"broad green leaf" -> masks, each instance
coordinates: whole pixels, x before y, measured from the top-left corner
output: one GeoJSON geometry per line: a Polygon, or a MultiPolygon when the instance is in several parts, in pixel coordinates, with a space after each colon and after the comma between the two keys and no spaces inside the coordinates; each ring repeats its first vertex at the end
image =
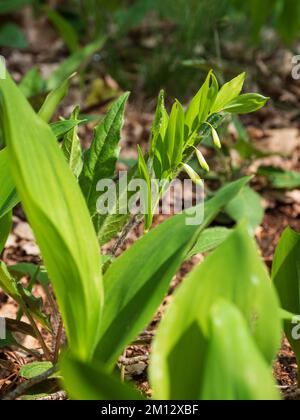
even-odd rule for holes
{"type": "Polygon", "coordinates": [[[245,114],[254,112],[258,110],[264,106],[267,102],[270,99],[259,94],[251,93],[247,93],[249,94],[244,94],[239,96],[226,104],[222,110],[234,114],[245,114]]]}
{"type": "Polygon", "coordinates": [[[214,227],[204,230],[201,234],[197,242],[187,256],[186,259],[189,259],[196,254],[208,252],[213,250],[223,243],[228,237],[231,234],[232,230],[224,227],[214,227]]]}
{"type": "MultiPolygon", "coordinates": [[[[0,27],[0,45],[3,46],[13,48],[21,49],[25,49],[29,46],[28,45],[25,35],[19,27],[19,26],[13,23],[8,23],[0,27]]],[[[0,7],[1,9],[1,4],[0,7]]]]}
{"type": "MultiPolygon", "coordinates": [[[[125,226],[131,216],[130,213],[123,214],[118,211],[120,206],[120,202],[130,199],[130,192],[125,189],[121,188],[120,183],[118,183],[116,188],[117,196],[116,214],[108,214],[102,215],[97,212],[92,218],[99,242],[100,245],[103,245],[116,236],[119,231],[125,226]]],[[[127,172],[127,186],[131,180],[139,176],[138,165],[137,164],[127,172]]]]}
{"type": "MultiPolygon", "coordinates": [[[[103,245],[116,236],[119,231],[124,227],[130,218],[130,214],[120,214],[117,212],[117,214],[102,215],[97,213],[93,218],[93,222],[99,239],[99,243],[103,245]]],[[[138,165],[134,165],[127,173],[128,179],[128,183],[133,179],[139,176],[138,165]]],[[[129,196],[128,192],[125,189],[119,192],[119,183],[117,186],[117,211],[118,209],[121,201],[124,200],[125,195],[129,196]]],[[[184,151],[183,158],[183,162],[188,162],[195,151],[193,147],[187,147],[184,151]]],[[[210,123],[217,127],[223,119],[223,116],[215,115],[210,118],[210,123]]],[[[210,134],[210,126],[204,125],[201,129],[201,135],[203,139],[208,137],[210,134]]],[[[165,116],[162,122],[161,130],[163,136],[168,122],[168,116],[166,111],[165,116]]],[[[155,158],[154,160],[154,166],[156,178],[161,179],[155,165],[155,158]]],[[[162,136],[161,135],[158,137],[157,146],[162,136]]],[[[178,171],[182,169],[182,166],[179,166],[178,171]]],[[[225,204],[229,201],[225,200],[225,204]]],[[[197,142],[195,144],[197,147],[197,142]]]]}
{"type": "Polygon", "coordinates": [[[39,114],[40,118],[47,122],[49,122],[57,109],[58,106],[62,100],[67,94],[69,90],[70,82],[71,79],[73,78],[74,74],[72,74],[65,80],[56,88],[51,91],[46,98],[40,110],[39,109],[39,114]]]}
{"type": "Polygon", "coordinates": [[[172,107],[171,111],[168,125],[163,143],[164,147],[163,150],[163,154],[166,158],[166,160],[168,164],[167,168],[171,167],[173,162],[173,155],[175,144],[175,140],[177,124],[178,106],[179,105],[175,102],[172,107]]]}
{"type": "Polygon", "coordinates": [[[52,363],[48,361],[45,361],[41,362],[34,362],[23,365],[20,370],[20,376],[26,379],[31,379],[41,374],[46,372],[53,367],[52,363]]]}
{"type": "MultiPolygon", "coordinates": [[[[212,70],[208,74],[204,83],[199,90],[190,103],[186,112],[186,119],[185,117],[187,127],[188,127],[190,132],[193,132],[198,126],[200,121],[202,122],[204,118],[203,118],[205,107],[206,109],[207,97],[209,88],[212,74],[212,70]]],[[[206,111],[209,112],[209,110],[206,111]]]]}
{"type": "Polygon", "coordinates": [[[17,284],[15,280],[11,275],[8,270],[7,267],[4,262],[0,261],[0,286],[3,291],[17,301],[20,301],[21,297],[21,296],[18,290],[17,284]]]}
{"type": "Polygon", "coordinates": [[[146,327],[167,291],[168,286],[173,276],[198,238],[199,234],[207,227],[226,203],[235,196],[250,178],[244,178],[224,188],[213,198],[205,204],[204,214],[205,218],[201,225],[197,226],[186,225],[186,213],[174,216],[151,231],[120,256],[110,267],[104,275],[105,302],[101,327],[101,337],[94,358],[106,364],[113,365],[124,348],[128,344],[146,327]]]}
{"type": "Polygon", "coordinates": [[[292,190],[300,187],[300,173],[295,171],[288,171],[283,169],[270,166],[262,166],[257,170],[257,175],[267,177],[268,180],[273,188],[284,189],[292,190]]]}
{"type": "MultiPolygon", "coordinates": [[[[176,398],[172,393],[173,384],[178,372],[178,366],[186,365],[186,361],[196,357],[195,346],[201,348],[207,344],[210,328],[210,314],[212,307],[219,298],[228,300],[237,306],[243,315],[259,349],[270,366],[280,345],[281,333],[281,327],[278,300],[275,292],[272,287],[266,268],[258,254],[256,246],[254,242],[243,225],[239,225],[222,245],[220,246],[190,273],[177,291],[159,326],[153,346],[152,355],[151,383],[156,393],[154,398],[161,399],[176,398]],[[187,354],[187,343],[193,339],[193,343],[187,354]]],[[[192,389],[190,384],[194,382],[195,369],[191,367],[179,378],[181,389],[186,391],[180,398],[197,398],[195,393],[200,391],[201,383],[199,382],[199,390],[192,389]]],[[[199,352],[198,376],[202,366],[205,362],[199,352]]]]}
{"type": "MultiPolygon", "coordinates": [[[[83,165],[82,156],[82,150],[80,140],[78,136],[78,125],[77,125],[65,135],[62,144],[62,150],[65,156],[71,170],[77,178],[78,178],[82,170],[83,165]]],[[[77,120],[80,110],[77,106],[71,114],[71,120],[77,120]]]]}
{"type": "Polygon", "coordinates": [[[263,219],[264,215],[264,210],[262,206],[262,199],[260,195],[248,186],[245,186],[240,192],[230,203],[226,206],[225,211],[233,220],[237,222],[243,218],[247,219],[250,229],[254,231],[256,227],[260,225],[263,219]]]}
{"type": "Polygon", "coordinates": [[[183,108],[181,104],[177,101],[176,102],[177,108],[176,125],[175,130],[174,145],[172,157],[171,162],[172,166],[175,168],[182,162],[182,158],[184,145],[185,135],[184,131],[185,129],[185,116],[183,108]]]}
{"type": "Polygon", "coordinates": [[[219,301],[212,307],[211,314],[209,341],[205,363],[205,371],[203,375],[203,383],[200,395],[200,400],[228,400],[239,401],[252,400],[279,400],[280,398],[275,382],[272,376],[272,368],[268,365],[259,351],[250,333],[249,328],[244,319],[240,311],[233,305],[226,301],[219,301]]]}
{"type": "Polygon", "coordinates": [[[119,145],[121,130],[123,125],[125,105],[130,93],[125,93],[112,104],[105,118],[98,126],[95,130],[91,147],[85,155],[83,169],[80,178],[80,185],[91,215],[94,216],[96,212],[96,203],[97,199],[100,195],[96,190],[97,183],[102,179],[108,178],[112,178],[115,172],[115,167],[119,152],[119,145]]]}
{"type": "Polygon", "coordinates": [[[300,327],[299,329],[300,319],[299,315],[300,313],[300,234],[288,227],[285,229],[277,246],[273,262],[272,271],[272,278],[280,299],[282,307],[285,311],[296,314],[291,321],[287,320],[285,322],[285,332],[292,346],[297,358],[298,364],[300,367],[300,327]]]}
{"type": "Polygon", "coordinates": [[[105,38],[99,38],[94,41],[86,46],[70,55],[66,60],[61,63],[51,76],[47,83],[47,89],[51,91],[58,88],[63,82],[81,67],[84,62],[98,50],[102,47],[105,41],[105,38]]]}
{"type": "Polygon", "coordinates": [[[215,101],[213,106],[210,112],[213,113],[217,113],[223,110],[223,109],[227,103],[228,103],[240,95],[245,79],[246,73],[239,74],[240,75],[223,85],[218,94],[215,101]]]}
{"type": "Polygon", "coordinates": [[[150,152],[152,156],[154,155],[156,146],[156,142],[158,137],[159,136],[165,113],[165,105],[164,101],[165,93],[163,90],[161,90],[158,97],[157,105],[155,114],[151,130],[151,135],[150,152]]]}
{"type": "Polygon", "coordinates": [[[16,190],[15,185],[10,169],[8,160],[9,156],[7,149],[6,148],[0,151],[0,219],[6,214],[12,210],[15,205],[19,203],[19,198],[16,190]]]}
{"type": "Polygon", "coordinates": [[[145,162],[143,154],[141,149],[139,145],[138,146],[138,154],[139,158],[138,162],[139,170],[141,178],[142,179],[146,182],[147,188],[147,195],[143,197],[143,190],[141,193],[141,199],[144,203],[148,203],[147,204],[146,208],[144,208],[145,216],[145,228],[144,226],[145,231],[148,231],[151,226],[153,217],[152,210],[152,196],[151,181],[146,162],[145,162]]]}
{"type": "Polygon", "coordinates": [[[28,98],[41,94],[45,89],[45,85],[46,83],[42,78],[40,72],[37,68],[38,67],[33,67],[25,74],[21,81],[19,85],[19,88],[24,95],[28,98]]]}
{"type": "Polygon", "coordinates": [[[83,120],[74,120],[70,119],[68,120],[63,120],[55,122],[50,124],[50,126],[54,134],[57,138],[57,139],[61,139],[63,137],[77,126],[78,124],[83,122],[83,120]]]}
{"type": "Polygon", "coordinates": [[[211,84],[208,91],[207,96],[207,101],[202,113],[199,118],[199,123],[203,123],[207,120],[208,116],[212,113],[210,111],[217,97],[219,90],[219,85],[215,75],[212,72],[211,80],[211,84]]]}
{"type": "Polygon", "coordinates": [[[46,14],[53,25],[56,28],[71,53],[75,51],[79,48],[78,40],[78,36],[76,31],[70,23],[59,13],[54,9],[49,8],[51,7],[45,7],[46,14]]]}
{"type": "Polygon", "coordinates": [[[72,399],[79,400],[139,400],[143,397],[129,385],[120,381],[114,374],[107,373],[105,369],[98,364],[84,363],[76,359],[69,353],[64,355],[60,362],[61,369],[63,376],[63,383],[69,395],[72,399]]]}
{"type": "Polygon", "coordinates": [[[6,243],[7,239],[12,227],[12,212],[9,212],[0,218],[0,253],[1,253],[6,243]]]}
{"type": "Polygon", "coordinates": [[[6,80],[0,80],[1,107],[3,111],[1,115],[11,170],[25,212],[33,230],[54,288],[64,322],[70,346],[80,358],[89,359],[98,340],[98,335],[102,302],[102,293],[99,250],[97,241],[87,208],[77,183],[69,168],[49,126],[38,117],[8,75],[6,80]],[[14,124],[17,115],[18,124],[14,124]]]}

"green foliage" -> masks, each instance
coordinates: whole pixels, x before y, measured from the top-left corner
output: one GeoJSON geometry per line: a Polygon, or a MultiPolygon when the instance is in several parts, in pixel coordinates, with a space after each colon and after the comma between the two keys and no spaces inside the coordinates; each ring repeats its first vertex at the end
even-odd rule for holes
{"type": "Polygon", "coordinates": [[[47,122],[49,122],[63,98],[67,95],[69,88],[70,81],[74,74],[70,76],[65,80],[56,88],[48,94],[40,110],[39,109],[39,114],[40,118],[47,122]]]}
{"type": "Polygon", "coordinates": [[[80,185],[87,202],[91,216],[96,215],[96,202],[99,195],[96,190],[97,183],[102,179],[108,178],[112,178],[115,172],[115,167],[119,152],[119,145],[121,130],[123,123],[125,105],[130,93],[125,93],[112,104],[104,120],[95,128],[94,136],[91,147],[85,155],[82,173],[80,179],[80,185]]]}
{"type": "Polygon", "coordinates": [[[0,218],[0,253],[1,253],[4,247],[11,229],[12,225],[12,214],[13,213],[9,212],[0,218]]]}
{"type": "MultiPolygon", "coordinates": [[[[62,146],[62,150],[70,167],[71,170],[78,179],[83,167],[82,150],[80,140],[78,136],[78,123],[72,129],[65,134],[63,139],[62,146]]],[[[70,119],[72,121],[78,121],[78,117],[80,109],[77,106],[72,113],[70,119]]]]}
{"type": "Polygon", "coordinates": [[[191,250],[187,256],[187,260],[188,259],[197,254],[201,253],[205,253],[211,251],[215,249],[220,245],[227,239],[231,232],[231,230],[227,228],[223,227],[212,227],[204,230],[200,236],[198,240],[191,250]]]}
{"type": "MultiPolygon", "coordinates": [[[[129,214],[99,219],[96,207],[97,181],[114,178],[126,103],[129,94],[125,93],[113,103],[103,121],[96,127],[91,147],[83,155],[78,137],[79,107],[75,108],[68,120],[47,124],[67,91],[69,80],[53,88],[37,115],[9,76],[0,82],[1,119],[6,147],[0,154],[0,177],[8,181],[0,194],[1,216],[9,218],[2,235],[0,216],[0,244],[5,241],[12,209],[19,197],[40,249],[46,269],[29,264],[7,267],[0,262],[0,284],[2,289],[15,300],[29,319],[33,318],[51,330],[49,319],[44,313],[42,300],[33,296],[32,287],[39,280],[47,294],[49,280],[53,285],[67,335],[69,349],[60,361],[64,384],[71,397],[77,399],[138,399],[143,397],[115,376],[118,359],[125,349],[149,323],[167,292],[171,280],[185,260],[196,253],[217,249],[195,268],[180,286],[159,327],[152,351],[151,378],[155,398],[170,399],[277,399],[278,395],[271,374],[271,365],[280,341],[280,313],[277,297],[246,223],[241,223],[233,230],[208,227],[220,212],[225,210],[235,220],[247,216],[253,228],[258,222],[256,211],[254,218],[240,200],[255,202],[254,193],[247,185],[252,177],[245,177],[224,185],[204,203],[204,219],[199,225],[188,225],[187,218],[193,217],[202,204],[170,218],[149,232],[156,203],[152,203],[151,181],[156,178],[163,181],[173,180],[183,168],[195,182],[202,182],[188,163],[195,151],[201,168],[206,164],[196,146],[211,135],[216,148],[221,145],[216,129],[229,108],[241,112],[254,110],[265,102],[259,95],[240,95],[244,79],[244,73],[220,89],[215,75],[210,71],[206,80],[185,111],[179,101],[174,102],[169,117],[164,104],[164,93],[160,94],[151,133],[149,154],[144,155],[138,147],[138,161],[128,174],[128,180],[140,177],[146,181],[148,204],[144,235],[119,257],[109,256],[101,275],[101,260],[98,240],[104,244],[126,224],[129,214]],[[31,278],[26,287],[19,281],[25,273],[31,278]],[[57,139],[62,138],[61,148],[57,139]]],[[[30,379],[52,366],[49,361],[25,365],[19,374],[30,379]]],[[[39,330],[15,324],[14,329],[39,336],[39,330]]],[[[4,345],[19,345],[9,329],[4,345]]],[[[290,318],[290,308],[284,308],[284,318],[290,318]]],[[[45,357],[52,362],[52,357],[43,348],[45,357]]]]}
{"type": "Polygon", "coordinates": [[[226,187],[207,203],[204,210],[205,218],[201,225],[192,226],[186,225],[186,214],[176,215],[159,226],[138,241],[112,264],[104,276],[104,291],[106,298],[104,306],[100,338],[94,358],[110,365],[115,362],[125,346],[149,323],[155,311],[161,302],[171,280],[199,235],[217,215],[222,207],[237,194],[249,179],[245,178],[226,187]],[[161,243],[164,243],[164,252],[161,252],[161,243]]]}
{"type": "Polygon", "coordinates": [[[239,400],[243,401],[248,400],[280,400],[279,392],[276,389],[274,380],[269,367],[258,350],[241,312],[237,308],[237,307],[226,301],[216,302],[212,308],[210,316],[210,337],[206,352],[205,364],[203,376],[203,381],[200,399],[205,400],[239,400]]]}
{"type": "Polygon", "coordinates": [[[71,354],[67,354],[62,358],[61,365],[65,385],[70,395],[73,399],[84,400],[137,400],[142,399],[141,395],[136,391],[135,391],[128,385],[120,382],[120,380],[107,372],[105,368],[94,364],[83,363],[75,358],[71,354]]]}
{"type": "Polygon", "coordinates": [[[300,176],[299,172],[294,171],[290,171],[270,166],[260,166],[257,172],[257,175],[266,177],[270,184],[273,188],[282,189],[292,190],[300,187],[300,176]]]}
{"type": "MultiPolygon", "coordinates": [[[[222,336],[211,337],[211,312],[216,302],[221,298],[225,299],[235,305],[240,311],[248,328],[241,331],[248,343],[247,335],[251,333],[256,344],[251,347],[258,347],[252,357],[259,359],[258,354],[259,350],[263,355],[265,363],[271,364],[280,343],[280,325],[278,304],[276,294],[271,288],[266,269],[259,257],[253,241],[243,226],[239,226],[220,247],[192,272],[178,290],[160,325],[153,345],[151,369],[151,382],[155,392],[155,398],[162,399],[178,399],[179,395],[184,399],[198,399],[201,395],[205,396],[212,384],[209,377],[209,373],[205,374],[206,361],[211,350],[215,353],[214,347],[219,339],[223,340],[222,336]],[[190,360],[188,365],[185,360],[190,360]]],[[[238,357],[242,368],[246,370],[241,373],[246,390],[251,388],[251,379],[246,373],[248,368],[246,364],[248,351],[242,342],[233,351],[230,357],[234,360],[238,357]]],[[[220,363],[215,367],[224,369],[218,376],[220,381],[228,379],[228,370],[226,356],[221,357],[220,351],[220,363]]],[[[221,381],[220,388],[216,388],[215,398],[223,398],[226,391],[222,392],[221,381]]],[[[225,333],[237,335],[238,333],[227,328],[225,333]]],[[[228,339],[231,343],[238,338],[233,336],[232,341],[228,339]]],[[[236,379],[231,374],[231,380],[236,379]]],[[[227,391],[232,392],[230,386],[227,391]]]]}
{"type": "MultiPolygon", "coordinates": [[[[290,228],[286,228],[282,235],[280,240],[277,246],[273,262],[272,271],[272,278],[281,302],[282,308],[292,314],[296,314],[290,319],[285,321],[285,332],[297,357],[298,367],[298,371],[300,374],[300,352],[299,327],[298,327],[300,320],[299,316],[300,312],[300,265],[299,261],[300,245],[300,235],[290,228]]],[[[300,377],[298,377],[298,382],[300,381],[300,377]]]]}
{"type": "Polygon", "coordinates": [[[84,360],[90,357],[97,342],[102,302],[100,259],[96,238],[85,203],[75,179],[71,173],[53,134],[49,127],[35,113],[9,77],[0,81],[2,120],[12,173],[22,204],[41,250],[45,264],[54,285],[70,344],[78,356],[84,360]],[[20,123],[15,124],[16,112],[20,123]]]}
{"type": "MultiPolygon", "coordinates": [[[[21,49],[25,49],[29,46],[28,45],[27,41],[23,33],[20,28],[16,25],[12,23],[8,23],[8,24],[2,26],[0,30],[0,45],[3,46],[13,48],[21,49]]],[[[1,9],[1,4],[0,7],[1,9]]]]}
{"type": "Polygon", "coordinates": [[[16,190],[13,178],[11,174],[9,162],[9,155],[6,148],[0,151],[0,218],[1,218],[13,209],[14,206],[19,202],[19,198],[16,190]]]}
{"type": "Polygon", "coordinates": [[[31,379],[47,371],[51,368],[53,367],[53,363],[45,361],[47,362],[34,362],[23,365],[20,370],[20,376],[26,379],[31,379]]]}
{"type": "Polygon", "coordinates": [[[256,227],[260,225],[263,219],[264,214],[264,210],[262,206],[262,199],[259,194],[252,189],[248,186],[245,186],[239,195],[226,206],[225,211],[233,220],[237,222],[243,218],[247,219],[249,228],[254,232],[256,227]]]}

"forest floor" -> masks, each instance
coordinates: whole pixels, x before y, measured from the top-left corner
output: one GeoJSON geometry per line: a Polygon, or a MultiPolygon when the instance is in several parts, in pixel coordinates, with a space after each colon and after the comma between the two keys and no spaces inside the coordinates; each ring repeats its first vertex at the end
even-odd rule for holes
{"type": "MultiPolygon", "coordinates": [[[[281,168],[300,172],[300,106],[300,85],[291,78],[290,51],[280,50],[274,57],[260,56],[254,66],[260,80],[259,89],[265,94],[271,96],[273,100],[270,105],[260,112],[244,119],[247,132],[254,145],[264,151],[278,153],[274,156],[252,160],[244,169],[244,174],[254,174],[260,165],[274,165],[281,168]],[[273,68],[281,69],[276,73],[273,68]],[[278,103],[286,105],[278,107],[278,103]]],[[[256,230],[256,239],[267,267],[271,268],[275,247],[282,232],[286,226],[290,226],[300,233],[300,190],[278,190],[270,188],[263,179],[256,177],[252,183],[256,191],[260,193],[265,211],[263,222],[256,230]]],[[[147,368],[150,349],[150,343],[165,307],[170,302],[174,291],[190,270],[203,259],[203,255],[197,255],[190,261],[183,264],[179,272],[172,281],[169,292],[150,325],[141,336],[142,344],[129,347],[123,357],[126,376],[138,382],[139,386],[147,395],[152,396],[147,379],[147,368]]],[[[15,211],[13,229],[3,254],[3,260],[8,264],[19,262],[40,262],[40,254],[33,235],[21,208],[17,207],[15,211]]],[[[58,41],[49,52],[49,37],[46,46],[34,39],[36,33],[31,29],[30,35],[32,44],[32,51],[24,53],[16,52],[9,52],[8,65],[12,70],[13,75],[17,80],[34,64],[40,64],[46,74],[55,64],[61,46],[58,41]]],[[[152,114],[138,111],[141,107],[131,102],[126,113],[126,120],[122,135],[122,157],[126,159],[136,159],[136,147],[138,143],[146,148],[148,143],[152,114]]],[[[274,374],[281,390],[286,399],[300,399],[300,393],[296,392],[297,372],[296,359],[287,341],[283,337],[282,345],[274,365],[274,374]]],[[[22,381],[19,375],[20,367],[33,359],[17,349],[0,349],[0,395],[22,381]]],[[[0,317],[15,318],[18,309],[14,302],[0,291],[0,317]]],[[[75,85],[60,111],[64,115],[69,115],[71,104],[82,103],[82,97],[75,85]]],[[[124,244],[122,251],[132,244],[142,233],[142,226],[138,226],[130,234],[124,244]]],[[[80,130],[84,145],[89,144],[92,132],[92,125],[80,130]]],[[[21,343],[27,347],[38,348],[37,342],[32,338],[27,338],[21,343]]],[[[93,113],[103,114],[105,101],[101,101],[93,107],[93,113]]],[[[108,76],[103,76],[103,82],[109,86],[117,86],[108,76]]],[[[207,158],[212,168],[216,162],[214,156],[208,155],[207,158]]],[[[229,127],[229,136],[233,142],[236,134],[233,128],[229,127]]],[[[42,330],[46,340],[51,347],[51,338],[46,331],[42,330]]],[[[37,286],[34,293],[45,298],[42,290],[37,286]]],[[[108,253],[113,242],[103,248],[103,254],[108,253]]],[[[156,216],[155,225],[163,220],[165,216],[156,216]]]]}

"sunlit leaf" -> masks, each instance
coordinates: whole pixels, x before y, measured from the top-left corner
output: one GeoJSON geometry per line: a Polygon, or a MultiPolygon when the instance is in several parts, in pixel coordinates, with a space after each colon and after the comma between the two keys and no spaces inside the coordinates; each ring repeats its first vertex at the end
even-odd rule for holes
{"type": "Polygon", "coordinates": [[[102,302],[100,259],[97,240],[84,199],[49,126],[38,117],[8,75],[6,80],[0,80],[2,119],[12,175],[22,202],[23,207],[33,230],[54,288],[66,329],[70,345],[79,357],[87,359],[91,355],[98,340],[98,335],[102,302]],[[17,116],[19,124],[14,124],[17,116]]]}

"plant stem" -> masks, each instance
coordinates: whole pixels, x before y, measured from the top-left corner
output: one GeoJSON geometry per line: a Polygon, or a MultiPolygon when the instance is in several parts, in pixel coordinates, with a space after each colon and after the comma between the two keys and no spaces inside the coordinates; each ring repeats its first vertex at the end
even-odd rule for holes
{"type": "Polygon", "coordinates": [[[48,360],[50,360],[52,359],[50,350],[48,348],[33,318],[30,313],[25,304],[24,305],[23,303],[22,308],[28,319],[35,332],[37,338],[43,350],[45,358],[48,360]]]}
{"type": "Polygon", "coordinates": [[[62,336],[63,328],[63,323],[61,317],[59,323],[56,336],[54,353],[53,358],[53,363],[56,364],[58,360],[59,353],[61,340],[62,336]]]}

